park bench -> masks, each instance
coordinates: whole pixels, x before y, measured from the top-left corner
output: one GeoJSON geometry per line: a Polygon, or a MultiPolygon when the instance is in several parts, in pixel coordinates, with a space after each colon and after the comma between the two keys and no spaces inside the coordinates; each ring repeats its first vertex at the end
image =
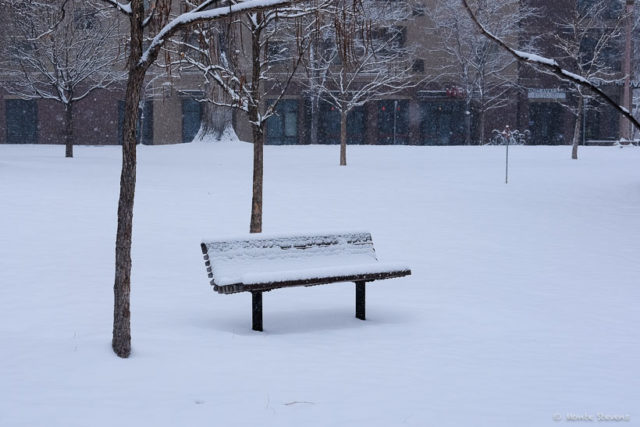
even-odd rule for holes
{"type": "Polygon", "coordinates": [[[262,293],[274,289],[299,286],[311,286],[342,282],[355,282],[356,298],[356,317],[365,321],[365,284],[372,281],[400,277],[412,274],[411,270],[404,265],[379,263],[377,259],[371,236],[368,232],[355,232],[336,234],[324,234],[309,236],[266,236],[258,234],[241,239],[202,241],[201,246],[208,275],[214,291],[223,294],[232,294],[242,292],[252,292],[252,329],[258,331],[262,331],[262,293]]]}

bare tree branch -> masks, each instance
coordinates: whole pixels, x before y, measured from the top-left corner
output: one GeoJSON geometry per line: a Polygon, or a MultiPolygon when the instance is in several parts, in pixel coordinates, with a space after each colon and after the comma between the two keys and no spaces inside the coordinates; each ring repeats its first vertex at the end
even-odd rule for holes
{"type": "Polygon", "coordinates": [[[461,0],[464,7],[473,21],[484,35],[495,42],[503,49],[511,54],[518,61],[530,64],[548,71],[560,78],[564,80],[588,89],[601,98],[608,104],[618,111],[634,125],[638,129],[640,129],[640,122],[625,107],[621,106],[610,97],[601,89],[589,80],[577,74],[568,71],[560,66],[556,60],[530,53],[514,49],[500,38],[494,35],[481,24],[474,13],[467,0],[461,0]]]}

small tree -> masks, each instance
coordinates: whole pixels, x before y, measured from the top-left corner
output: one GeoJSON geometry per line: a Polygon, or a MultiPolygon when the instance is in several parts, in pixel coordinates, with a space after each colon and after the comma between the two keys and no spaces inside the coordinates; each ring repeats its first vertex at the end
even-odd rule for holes
{"type": "Polygon", "coordinates": [[[371,101],[378,100],[397,93],[417,85],[412,70],[413,60],[412,51],[404,45],[404,28],[401,23],[411,17],[411,9],[406,5],[389,1],[375,1],[353,2],[345,0],[336,0],[331,17],[332,24],[328,31],[323,28],[321,48],[309,64],[311,77],[306,84],[309,89],[318,91],[320,98],[335,108],[340,114],[340,166],[346,166],[347,126],[347,118],[350,111],[371,101]]]}
{"type": "Polygon", "coordinates": [[[123,153],[116,240],[114,294],[114,314],[112,348],[119,357],[128,358],[131,349],[130,310],[131,267],[131,251],[133,220],[133,209],[136,179],[136,124],[138,117],[138,107],[146,75],[151,65],[155,63],[162,48],[169,39],[184,29],[199,23],[223,19],[236,14],[262,10],[288,4],[292,0],[249,0],[236,4],[213,8],[218,3],[214,0],[207,0],[191,11],[181,13],[171,19],[169,12],[165,14],[155,11],[170,10],[170,0],[156,0],[155,7],[145,11],[144,0],[133,0],[129,3],[124,4],[114,0],[101,0],[115,8],[129,19],[130,31],[128,59],[128,71],[123,130],[123,153]],[[155,34],[146,48],[142,48],[145,30],[151,23],[155,34]]]}
{"type": "MultiPolygon", "coordinates": [[[[185,32],[184,41],[178,47],[181,56],[186,56],[190,59],[196,59],[205,64],[225,64],[231,74],[235,74],[231,67],[237,67],[239,51],[235,48],[236,44],[241,41],[238,31],[237,19],[227,19],[214,22],[200,24],[185,32]]],[[[203,110],[201,126],[199,133],[201,139],[210,134],[215,140],[220,140],[224,134],[232,130],[233,108],[229,106],[232,102],[228,92],[222,87],[207,77],[205,72],[204,85],[203,110]]],[[[193,68],[188,61],[180,61],[177,65],[182,68],[193,68]]]]}
{"type": "MultiPolygon", "coordinates": [[[[468,146],[472,141],[471,128],[471,112],[472,108],[477,112],[479,144],[484,144],[485,133],[486,113],[492,110],[505,107],[510,102],[509,94],[518,88],[516,60],[481,33],[467,14],[460,13],[459,5],[455,1],[436,2],[433,7],[424,10],[430,19],[433,31],[440,36],[441,42],[429,47],[432,52],[444,54],[448,61],[440,70],[440,77],[452,81],[462,89],[465,105],[465,142],[468,146]]],[[[518,0],[478,0],[478,16],[491,32],[497,36],[509,40],[518,39],[521,22],[536,15],[536,10],[525,6],[518,0]]]]}
{"type": "MultiPolygon", "coordinates": [[[[552,35],[553,46],[558,53],[557,60],[564,68],[589,81],[601,83],[614,81],[620,70],[614,65],[615,58],[618,54],[618,48],[621,44],[621,30],[625,22],[625,15],[620,0],[598,0],[588,3],[582,4],[578,2],[570,15],[556,23],[560,31],[552,35]]],[[[572,91],[577,100],[577,104],[570,109],[575,118],[572,146],[572,159],[578,159],[578,147],[581,140],[583,116],[588,96],[588,89],[577,83],[571,83],[572,91]]]]}
{"type": "Polygon", "coordinates": [[[253,183],[250,233],[258,233],[262,232],[263,180],[263,154],[265,138],[265,128],[268,118],[275,114],[277,104],[284,95],[300,63],[304,51],[309,43],[309,29],[313,24],[300,18],[317,14],[319,6],[307,3],[306,6],[281,8],[238,15],[227,30],[227,34],[235,34],[235,40],[242,40],[241,34],[246,34],[249,45],[240,44],[239,52],[228,52],[218,34],[210,28],[201,25],[195,30],[200,39],[198,43],[177,43],[181,49],[183,66],[199,69],[203,74],[206,81],[221,89],[225,96],[221,98],[205,98],[207,103],[226,108],[234,108],[247,114],[252,129],[253,143],[253,183]],[[264,105],[264,98],[267,93],[275,94],[275,99],[270,105],[264,105]],[[242,63],[242,58],[247,58],[251,63],[242,63]]]}
{"type": "Polygon", "coordinates": [[[563,80],[580,86],[589,90],[602,101],[614,108],[622,116],[631,122],[635,129],[640,130],[640,123],[627,108],[620,105],[602,90],[599,85],[584,78],[564,68],[554,59],[542,56],[529,52],[516,49],[512,47],[505,41],[491,33],[478,18],[475,11],[470,4],[469,0],[461,0],[461,4],[483,35],[498,44],[500,48],[507,52],[517,60],[522,63],[528,64],[550,73],[563,80]]]}
{"type": "Polygon", "coordinates": [[[65,157],[73,157],[73,121],[75,104],[97,90],[108,89],[125,78],[126,74],[113,65],[121,57],[117,40],[117,23],[110,10],[106,10],[93,1],[67,0],[58,0],[46,3],[15,0],[0,0],[0,6],[7,15],[5,31],[9,34],[7,43],[1,47],[0,66],[10,78],[1,80],[0,84],[10,93],[24,99],[47,99],[61,103],[64,109],[64,137],[66,148],[65,157]]]}

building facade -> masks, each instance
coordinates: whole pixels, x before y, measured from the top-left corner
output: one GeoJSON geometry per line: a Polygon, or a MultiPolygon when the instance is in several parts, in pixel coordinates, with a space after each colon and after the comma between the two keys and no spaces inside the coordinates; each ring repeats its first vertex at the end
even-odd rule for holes
{"type": "MultiPolygon", "coordinates": [[[[506,64],[501,74],[490,78],[500,79],[505,88],[489,100],[467,99],[473,90],[461,76],[459,58],[443,47],[449,42],[443,36],[442,17],[432,13],[444,0],[424,0],[413,8],[413,15],[403,23],[404,43],[414,47],[414,70],[416,79],[422,81],[416,87],[383,99],[370,102],[351,111],[347,121],[347,135],[349,144],[450,145],[489,142],[494,129],[501,130],[507,127],[529,132],[531,144],[570,144],[575,127],[575,96],[572,88],[554,77],[517,63],[506,64]]],[[[147,96],[140,110],[139,138],[142,144],[161,144],[190,142],[200,129],[204,108],[200,100],[204,92],[203,80],[197,72],[177,72],[169,78],[158,78],[148,84],[147,96]]],[[[46,100],[24,100],[12,95],[0,88],[0,143],[63,143],[63,110],[61,104],[46,100]]],[[[93,145],[120,144],[125,90],[121,84],[108,90],[98,90],[78,103],[74,125],[75,143],[93,145]]],[[[304,86],[294,78],[286,94],[277,106],[277,113],[267,123],[266,144],[311,144],[312,110],[304,86]]],[[[524,21],[510,42],[523,44],[536,37],[539,54],[556,58],[560,54],[549,37],[561,30],[558,23],[591,0],[572,0],[564,2],[545,0],[513,0],[513,8],[534,7],[541,13],[524,21]]],[[[608,106],[598,106],[590,99],[583,125],[585,141],[611,141],[620,138],[619,115],[608,106]]],[[[317,111],[317,143],[337,144],[340,137],[339,113],[329,104],[321,102],[317,111]]],[[[606,86],[607,93],[617,100],[622,100],[622,59],[624,55],[624,43],[614,39],[608,53],[617,75],[606,86]]],[[[251,141],[251,130],[244,113],[235,111],[232,124],[241,140],[251,141]]],[[[622,11],[613,7],[610,12],[612,23],[622,11]]],[[[267,94],[265,103],[273,102],[275,96],[267,94]]],[[[502,86],[494,84],[493,91],[502,86]]]]}

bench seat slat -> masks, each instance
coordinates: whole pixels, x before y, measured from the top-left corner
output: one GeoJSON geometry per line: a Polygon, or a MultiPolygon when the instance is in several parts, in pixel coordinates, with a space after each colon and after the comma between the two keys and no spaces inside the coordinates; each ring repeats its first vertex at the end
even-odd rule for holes
{"type": "Polygon", "coordinates": [[[263,283],[248,285],[244,283],[220,286],[212,282],[215,291],[222,294],[228,294],[252,291],[267,291],[282,288],[302,286],[312,286],[343,282],[369,282],[379,280],[403,277],[411,274],[411,270],[408,269],[404,270],[388,271],[377,273],[362,274],[356,275],[319,277],[287,281],[263,283]]]}
{"type": "Polygon", "coordinates": [[[260,272],[249,273],[242,275],[241,282],[246,285],[257,285],[267,283],[272,283],[311,280],[330,277],[345,277],[375,274],[393,271],[402,271],[411,270],[406,265],[400,264],[381,263],[377,262],[373,263],[338,266],[324,266],[316,268],[311,268],[303,269],[260,272]]]}

